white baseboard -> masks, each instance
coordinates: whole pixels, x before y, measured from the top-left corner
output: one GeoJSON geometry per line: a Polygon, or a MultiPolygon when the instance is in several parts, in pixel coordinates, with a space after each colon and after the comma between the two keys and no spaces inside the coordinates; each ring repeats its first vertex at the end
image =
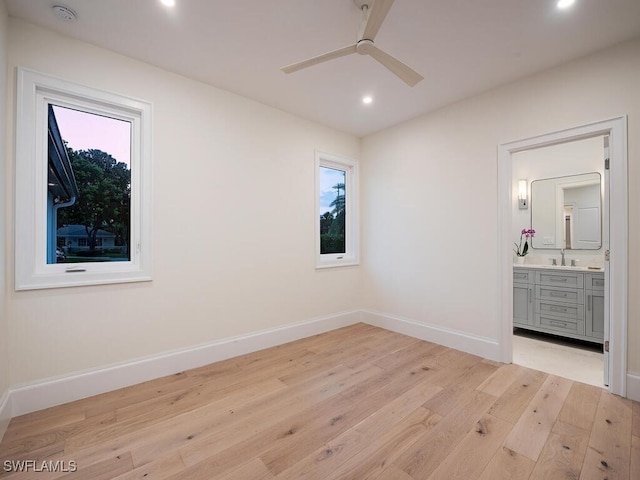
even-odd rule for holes
{"type": "Polygon", "coordinates": [[[637,402],[640,402],[640,373],[632,372],[627,372],[626,398],[628,398],[637,402]]]}
{"type": "Polygon", "coordinates": [[[12,417],[11,398],[9,391],[5,391],[0,398],[0,441],[1,441],[12,417]]]}
{"type": "MultiPolygon", "coordinates": [[[[11,418],[17,416],[125,387],[267,348],[361,322],[452,348],[496,361],[500,360],[500,348],[497,340],[473,335],[384,313],[364,310],[356,310],[250,333],[180,350],[164,353],[98,369],[77,372],[27,385],[11,388],[0,397],[0,441],[11,418]]],[[[640,402],[640,374],[629,372],[627,376],[627,397],[640,402]]]]}
{"type": "Polygon", "coordinates": [[[98,369],[72,373],[64,376],[49,379],[32,384],[11,388],[5,402],[5,408],[10,414],[9,418],[99,394],[195,368],[237,356],[271,347],[360,322],[361,318],[360,311],[352,311],[309,320],[229,338],[210,343],[122,363],[98,369]]]}
{"type": "Polygon", "coordinates": [[[438,344],[495,361],[500,361],[500,347],[497,340],[467,334],[463,332],[383,313],[363,310],[362,315],[362,321],[372,325],[416,338],[438,344]]]}

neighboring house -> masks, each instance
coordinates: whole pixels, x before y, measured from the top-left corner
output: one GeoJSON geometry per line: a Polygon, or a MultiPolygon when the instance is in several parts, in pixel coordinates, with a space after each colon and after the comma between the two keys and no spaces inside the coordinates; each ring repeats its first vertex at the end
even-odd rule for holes
{"type": "Polygon", "coordinates": [[[48,114],[48,178],[47,201],[47,263],[57,263],[56,253],[57,239],[57,212],[59,208],[67,207],[73,205],[78,195],[78,189],[67,151],[59,130],[53,109],[50,104],[48,114]]]}
{"type": "MultiPolygon", "coordinates": [[[[74,251],[89,249],[89,241],[86,229],[84,225],[68,225],[57,230],[57,245],[60,247],[67,247],[71,250],[64,250],[68,253],[74,251]]],[[[97,231],[96,240],[96,248],[114,248],[116,235],[101,229],[97,231]]]]}

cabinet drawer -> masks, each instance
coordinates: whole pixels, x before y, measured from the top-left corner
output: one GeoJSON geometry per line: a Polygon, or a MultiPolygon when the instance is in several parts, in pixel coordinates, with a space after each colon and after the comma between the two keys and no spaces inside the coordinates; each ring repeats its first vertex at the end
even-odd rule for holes
{"type": "Polygon", "coordinates": [[[536,285],[536,299],[549,301],[555,301],[576,304],[584,304],[584,291],[580,289],[565,288],[557,287],[536,285]]]}
{"type": "Polygon", "coordinates": [[[550,315],[575,321],[584,321],[584,306],[576,304],[564,304],[557,302],[553,302],[536,300],[535,305],[535,312],[542,315],[550,315]]]}
{"type": "Polygon", "coordinates": [[[584,277],[582,273],[545,271],[536,271],[536,283],[541,285],[558,286],[565,287],[584,288],[584,277]]]}
{"type": "Polygon", "coordinates": [[[585,288],[587,289],[603,291],[604,289],[604,274],[585,274],[585,288]]]}
{"type": "Polygon", "coordinates": [[[567,333],[571,334],[584,335],[584,323],[581,321],[572,321],[567,319],[563,319],[552,316],[544,315],[540,315],[539,320],[540,326],[548,330],[561,333],[567,333]]]}
{"type": "Polygon", "coordinates": [[[534,272],[527,270],[513,268],[513,283],[528,284],[534,282],[534,272]]]}

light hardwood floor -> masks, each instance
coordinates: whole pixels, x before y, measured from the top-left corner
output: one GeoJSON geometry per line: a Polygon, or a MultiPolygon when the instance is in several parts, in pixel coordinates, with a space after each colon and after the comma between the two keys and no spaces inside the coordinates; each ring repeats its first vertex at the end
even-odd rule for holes
{"type": "Polygon", "coordinates": [[[0,479],[213,479],[238,480],[301,479],[452,480],[549,479],[640,479],[640,404],[609,394],[605,390],[514,365],[506,365],[359,323],[335,331],[13,419],[0,446],[0,479]],[[4,470],[18,460],[34,460],[28,471],[17,473],[4,470]],[[43,472],[43,468],[78,470],[74,472],[43,472]]]}

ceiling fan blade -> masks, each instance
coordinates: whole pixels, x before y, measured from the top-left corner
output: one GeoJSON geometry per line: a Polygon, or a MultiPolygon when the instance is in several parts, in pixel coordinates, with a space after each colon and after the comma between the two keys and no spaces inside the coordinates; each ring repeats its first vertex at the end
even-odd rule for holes
{"type": "Polygon", "coordinates": [[[424,78],[412,69],[400,61],[376,47],[371,45],[367,53],[393,73],[410,86],[414,86],[424,78]]]}
{"type": "Polygon", "coordinates": [[[360,40],[365,39],[374,40],[374,39],[393,4],[395,0],[375,0],[372,7],[368,13],[367,21],[364,27],[360,40]]]}
{"type": "Polygon", "coordinates": [[[286,73],[291,73],[326,61],[351,54],[356,53],[356,44],[345,47],[296,63],[287,66],[281,67],[281,70],[286,73]]]}

